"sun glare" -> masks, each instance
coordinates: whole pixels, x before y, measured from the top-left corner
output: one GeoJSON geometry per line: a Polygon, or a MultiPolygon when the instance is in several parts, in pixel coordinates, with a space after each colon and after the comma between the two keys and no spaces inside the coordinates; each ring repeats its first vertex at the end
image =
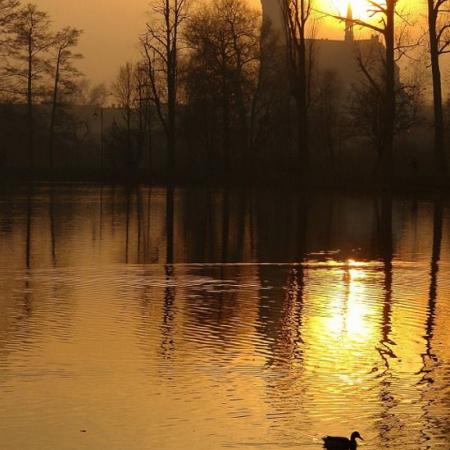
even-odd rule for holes
{"type": "MultiPolygon", "coordinates": [[[[350,4],[352,5],[353,14],[355,18],[366,19],[369,17],[370,11],[369,13],[370,6],[367,0],[350,0],[350,4]]],[[[346,16],[349,0],[323,0],[324,6],[329,10],[337,13],[342,16],[346,16]]]]}

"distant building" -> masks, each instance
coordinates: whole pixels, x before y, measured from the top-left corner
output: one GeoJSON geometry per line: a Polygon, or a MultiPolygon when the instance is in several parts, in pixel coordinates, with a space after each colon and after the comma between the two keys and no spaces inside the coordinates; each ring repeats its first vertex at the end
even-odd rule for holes
{"type": "MultiPolygon", "coordinates": [[[[331,73],[336,77],[336,81],[343,87],[349,87],[358,83],[365,79],[359,60],[364,64],[375,79],[379,77],[381,70],[381,63],[384,51],[384,47],[377,36],[373,36],[369,39],[363,40],[355,40],[349,38],[345,40],[327,40],[317,39],[308,41],[314,46],[313,53],[313,62],[315,73],[331,73]]],[[[351,33],[346,30],[346,36],[351,33]]]]}
{"type": "MultiPolygon", "coordinates": [[[[385,49],[377,34],[368,39],[355,39],[354,34],[354,25],[351,5],[349,2],[347,13],[347,18],[343,40],[315,39],[308,39],[309,44],[313,46],[313,62],[315,73],[321,73],[330,72],[336,77],[336,81],[344,88],[348,88],[364,79],[364,75],[360,67],[359,58],[369,67],[369,71],[375,74],[375,79],[380,72],[381,62],[383,59],[385,49]]],[[[283,20],[279,0],[261,0],[264,20],[269,20],[273,28],[283,36],[284,32],[283,20]]]]}

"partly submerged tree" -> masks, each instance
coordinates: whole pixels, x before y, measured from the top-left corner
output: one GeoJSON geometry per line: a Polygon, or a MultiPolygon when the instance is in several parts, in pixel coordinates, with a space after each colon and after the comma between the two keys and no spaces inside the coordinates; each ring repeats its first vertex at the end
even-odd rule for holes
{"type": "Polygon", "coordinates": [[[81,58],[80,54],[73,51],[78,46],[81,30],[69,27],[66,27],[55,35],[53,41],[52,50],[53,56],[52,67],[54,75],[53,84],[51,110],[49,132],[49,141],[48,148],[50,168],[53,168],[54,160],[53,150],[54,144],[55,128],[57,120],[58,107],[60,102],[61,94],[65,94],[73,92],[76,88],[76,80],[81,74],[73,63],[77,60],[81,58]]]}
{"type": "Polygon", "coordinates": [[[141,40],[141,44],[146,60],[153,101],[158,115],[165,132],[167,143],[167,175],[170,182],[174,178],[175,164],[177,113],[177,106],[179,86],[179,74],[182,27],[188,16],[188,10],[189,0],[152,0],[147,30],[141,40]]]}
{"type": "MultiPolygon", "coordinates": [[[[246,0],[215,0],[209,5],[202,5],[193,15],[187,25],[185,36],[190,51],[185,76],[187,100],[194,122],[202,120],[200,134],[216,134],[212,139],[206,139],[210,147],[220,145],[222,152],[224,173],[228,175],[231,169],[231,149],[238,147],[245,150],[249,145],[250,121],[252,113],[252,102],[258,81],[261,37],[261,26],[259,14],[247,4],[246,0]],[[208,114],[201,120],[200,115],[204,113],[208,114]]],[[[237,162],[236,154],[233,162],[237,162]]]]}
{"type": "Polygon", "coordinates": [[[134,99],[134,66],[129,62],[120,67],[116,80],[113,84],[112,91],[114,97],[122,113],[126,127],[126,145],[130,151],[131,145],[131,130],[132,114],[134,99]]]}
{"type": "Polygon", "coordinates": [[[260,33],[259,51],[257,55],[257,72],[253,78],[254,87],[251,102],[249,118],[250,123],[249,142],[251,158],[254,162],[265,163],[273,169],[275,164],[279,167],[292,167],[292,155],[288,152],[284,152],[284,156],[280,154],[279,148],[292,149],[292,139],[290,101],[289,77],[285,70],[282,70],[286,63],[285,49],[280,45],[280,32],[273,27],[271,20],[265,18],[260,33]]]}
{"type": "Polygon", "coordinates": [[[442,93],[442,85],[440,59],[442,55],[450,52],[450,0],[427,0],[428,12],[428,23],[431,69],[432,69],[433,91],[434,119],[434,140],[435,162],[436,172],[441,179],[447,175],[448,165],[445,148],[445,132],[442,93]]]}
{"type": "Polygon", "coordinates": [[[28,161],[31,169],[34,165],[34,113],[33,109],[35,98],[44,94],[43,77],[48,75],[50,69],[48,52],[54,41],[54,36],[50,30],[50,19],[47,13],[40,10],[36,5],[28,4],[19,9],[12,26],[12,37],[9,44],[9,54],[7,72],[14,80],[14,90],[25,97],[27,106],[28,161]]]}
{"type": "MultiPolygon", "coordinates": [[[[376,150],[377,156],[374,173],[379,172],[383,159],[385,148],[385,67],[382,56],[384,49],[380,44],[373,46],[367,52],[358,51],[357,60],[363,75],[358,83],[353,84],[348,106],[346,109],[345,120],[348,136],[365,139],[369,141],[376,150]]],[[[421,69],[421,60],[411,60],[408,68],[404,70],[402,81],[396,76],[395,103],[395,116],[393,132],[393,137],[409,131],[417,124],[423,102],[424,81],[423,76],[423,66],[421,69]]]]}
{"type": "Polygon", "coordinates": [[[308,170],[310,156],[308,135],[309,131],[309,108],[310,92],[309,88],[311,78],[313,45],[307,43],[309,34],[313,34],[314,26],[314,22],[312,16],[313,12],[314,0],[280,0],[281,9],[285,31],[285,36],[287,51],[287,60],[289,69],[291,90],[296,105],[297,119],[298,159],[298,168],[303,174],[308,170]]]}
{"type": "Polygon", "coordinates": [[[112,93],[122,114],[122,120],[111,129],[110,143],[110,147],[115,149],[112,156],[116,161],[129,167],[137,167],[142,158],[145,144],[147,141],[149,148],[149,160],[150,158],[151,132],[151,123],[150,84],[148,78],[148,71],[146,66],[142,64],[135,64],[127,63],[120,68],[116,81],[112,84],[112,93]]]}
{"type": "MultiPolygon", "coordinates": [[[[382,66],[383,70],[381,75],[380,90],[380,95],[382,112],[379,125],[380,129],[379,136],[380,162],[379,166],[381,171],[381,175],[385,184],[390,184],[392,180],[393,171],[393,151],[396,117],[396,107],[398,91],[397,80],[396,49],[402,51],[402,45],[399,46],[396,40],[396,17],[401,16],[398,7],[398,0],[389,0],[381,1],[369,0],[368,10],[370,11],[371,17],[377,19],[376,21],[366,21],[359,19],[350,19],[347,17],[335,17],[342,21],[350,22],[354,25],[374,31],[382,37],[384,42],[384,53],[382,61],[382,66]]],[[[371,87],[376,89],[369,71],[363,71],[371,87]]]]}
{"type": "Polygon", "coordinates": [[[16,20],[19,4],[19,0],[0,0],[0,99],[3,101],[10,99],[14,97],[14,93],[11,92],[8,74],[7,75],[8,58],[11,54],[11,40],[14,21],[16,20]]]}
{"type": "Polygon", "coordinates": [[[316,141],[320,142],[328,155],[332,171],[335,172],[337,168],[337,151],[339,146],[341,135],[342,116],[341,112],[343,99],[342,86],[336,72],[329,70],[319,74],[316,89],[316,96],[314,108],[317,113],[316,120],[322,132],[317,137],[316,141]]]}

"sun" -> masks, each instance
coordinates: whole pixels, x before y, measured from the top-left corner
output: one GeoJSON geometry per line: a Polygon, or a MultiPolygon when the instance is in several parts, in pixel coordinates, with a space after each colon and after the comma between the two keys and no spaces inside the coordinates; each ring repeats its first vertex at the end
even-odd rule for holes
{"type": "Polygon", "coordinates": [[[322,0],[323,6],[325,8],[330,12],[334,12],[341,16],[345,16],[347,13],[348,4],[350,3],[352,7],[354,18],[365,19],[369,18],[370,14],[370,3],[366,0],[322,0]]]}

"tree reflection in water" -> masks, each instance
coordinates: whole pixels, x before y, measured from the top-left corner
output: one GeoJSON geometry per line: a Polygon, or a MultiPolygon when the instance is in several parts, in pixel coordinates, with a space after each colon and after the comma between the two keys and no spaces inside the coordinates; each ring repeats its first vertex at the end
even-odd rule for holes
{"type": "MultiPolygon", "coordinates": [[[[98,397],[88,411],[98,427],[122,426],[124,437],[137,436],[139,448],[179,448],[182,439],[189,447],[203,450],[202,441],[214,448],[259,442],[270,448],[271,443],[283,443],[286,448],[304,448],[325,432],[343,436],[354,426],[367,436],[367,448],[404,448],[418,442],[420,448],[445,446],[449,429],[447,383],[450,366],[447,326],[450,310],[445,299],[450,291],[448,240],[448,200],[418,201],[387,196],[358,196],[334,194],[230,190],[164,189],[135,186],[29,186],[6,193],[9,201],[0,202],[0,268],[6,276],[1,277],[0,369],[15,376],[2,378],[4,397],[0,402],[2,432],[7,442],[21,443],[12,423],[26,403],[41,432],[56,414],[72,426],[83,392],[80,387],[95,383],[98,397]],[[124,421],[113,394],[121,391],[121,403],[136,413],[132,421],[124,421]],[[65,415],[54,397],[41,397],[53,387],[65,401],[65,415]],[[158,418],[148,409],[149,402],[158,406],[158,418]],[[103,422],[101,412],[108,411],[108,425],[103,422]],[[26,392],[39,400],[30,403],[26,392]],[[8,348],[8,358],[3,357],[2,348],[8,348]],[[45,400],[47,409],[38,408],[45,400]]],[[[56,431],[63,444],[62,431],[56,431]]]]}

